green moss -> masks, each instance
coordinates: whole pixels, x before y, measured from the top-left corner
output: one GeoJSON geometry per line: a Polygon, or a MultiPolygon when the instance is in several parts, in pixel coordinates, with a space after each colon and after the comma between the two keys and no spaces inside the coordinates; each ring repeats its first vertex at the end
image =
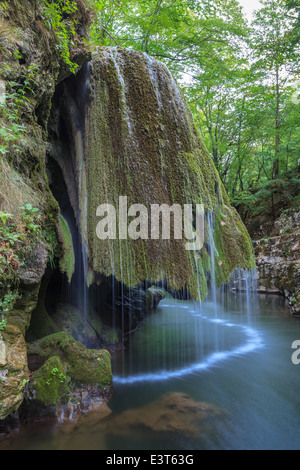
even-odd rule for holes
{"type": "Polygon", "coordinates": [[[61,272],[66,273],[69,283],[71,282],[73,275],[75,271],[75,257],[72,238],[68,224],[66,220],[59,214],[59,220],[58,231],[60,240],[62,244],[63,251],[63,255],[61,259],[59,264],[61,272]]]}
{"type": "Polygon", "coordinates": [[[28,353],[39,357],[44,361],[55,355],[59,357],[65,368],[67,376],[71,378],[72,382],[77,385],[97,385],[101,388],[110,387],[112,381],[111,360],[110,353],[105,350],[88,350],[80,343],[76,341],[65,332],[61,332],[49,336],[29,345],[28,346],[28,353]]]}
{"type": "Polygon", "coordinates": [[[119,343],[119,339],[117,331],[113,328],[105,330],[105,340],[107,344],[111,345],[115,345],[119,343]]]}
{"type": "Polygon", "coordinates": [[[212,160],[196,130],[191,113],[183,96],[167,68],[161,63],[147,59],[144,54],[120,48],[111,50],[104,47],[91,63],[91,100],[88,112],[89,117],[86,132],[86,146],[87,152],[84,183],[80,191],[82,201],[88,188],[87,227],[82,227],[82,233],[87,236],[89,261],[94,271],[106,276],[114,275],[116,279],[131,287],[146,280],[152,282],[168,279],[169,286],[174,289],[188,288],[193,298],[204,297],[207,291],[206,279],[210,263],[206,254],[188,252],[185,247],[186,240],[157,241],[153,240],[120,240],[117,232],[117,240],[97,240],[96,227],[99,220],[96,216],[97,206],[106,203],[113,204],[117,209],[120,196],[128,196],[128,206],[137,203],[145,205],[150,215],[150,204],[180,204],[204,204],[206,213],[214,211],[215,215],[215,240],[220,256],[217,273],[218,283],[227,281],[230,273],[237,267],[249,267],[255,265],[251,241],[239,217],[230,206],[228,198],[212,160]],[[227,226],[220,225],[223,220],[218,214],[225,214],[230,220],[227,226]],[[149,67],[158,79],[154,85],[149,67]]]}
{"type": "Polygon", "coordinates": [[[216,282],[219,287],[224,281],[227,282],[234,269],[237,267],[249,270],[255,269],[255,260],[253,254],[252,242],[249,235],[238,214],[233,208],[227,206],[223,206],[223,213],[220,209],[216,214],[216,217],[214,225],[214,236],[216,247],[216,282]]]}
{"type": "Polygon", "coordinates": [[[30,384],[30,390],[35,392],[35,399],[46,406],[55,405],[67,403],[68,401],[70,390],[67,382],[67,378],[63,366],[59,357],[53,356],[47,360],[45,364],[36,372],[35,372],[32,380],[30,384]]]}

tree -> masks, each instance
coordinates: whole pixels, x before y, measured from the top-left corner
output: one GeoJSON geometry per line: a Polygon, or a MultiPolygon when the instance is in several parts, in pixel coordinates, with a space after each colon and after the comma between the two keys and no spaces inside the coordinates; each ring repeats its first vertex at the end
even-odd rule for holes
{"type": "Polygon", "coordinates": [[[98,19],[93,23],[91,36],[93,42],[99,45],[118,45],[142,51],[164,62],[179,79],[194,115],[195,121],[231,198],[243,214],[271,210],[275,216],[277,201],[294,197],[299,168],[297,153],[299,149],[299,107],[293,97],[295,91],[291,86],[297,77],[298,63],[300,5],[298,0],[262,0],[262,8],[258,11],[250,30],[242,14],[241,8],[236,0],[130,0],[126,1],[106,0],[94,0],[98,19]]]}
{"type": "Polygon", "coordinates": [[[91,33],[92,42],[101,45],[117,45],[132,48],[146,53],[166,63],[172,71],[180,77],[184,74],[191,74],[192,76],[207,67],[212,56],[222,55],[222,50],[236,47],[235,41],[238,36],[244,34],[244,22],[239,4],[237,0],[178,0],[132,0],[119,2],[112,0],[93,0],[97,13],[91,33]]]}

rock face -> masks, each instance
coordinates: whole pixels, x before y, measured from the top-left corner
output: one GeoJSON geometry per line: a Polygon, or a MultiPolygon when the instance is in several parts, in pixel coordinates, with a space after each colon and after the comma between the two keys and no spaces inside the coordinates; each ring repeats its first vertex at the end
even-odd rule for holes
{"type": "Polygon", "coordinates": [[[39,293],[42,279],[46,271],[48,260],[48,248],[44,243],[40,243],[33,248],[31,253],[23,267],[21,267],[18,273],[19,286],[18,290],[19,296],[13,309],[8,315],[8,322],[18,327],[24,336],[30,325],[31,317],[32,313],[37,306],[39,293]]]}
{"type": "Polygon", "coordinates": [[[19,408],[23,400],[23,392],[29,377],[27,362],[27,353],[26,344],[23,335],[17,327],[12,325],[8,325],[3,332],[0,332],[0,421],[12,414],[19,408]]]}
{"type": "Polygon", "coordinates": [[[276,221],[273,233],[277,233],[277,236],[270,236],[255,242],[255,250],[258,274],[258,291],[264,293],[277,294],[284,295],[290,304],[292,314],[296,315],[300,315],[300,217],[300,212],[296,212],[289,215],[285,215],[276,221]]]}
{"type": "MultiPolygon", "coordinates": [[[[50,190],[46,174],[46,167],[48,138],[47,129],[53,95],[59,82],[71,74],[70,68],[61,54],[61,45],[53,27],[49,29],[43,19],[42,5],[34,0],[15,0],[11,2],[0,2],[0,73],[1,87],[5,89],[9,102],[8,110],[13,108],[11,95],[21,90],[18,103],[18,109],[23,127],[22,139],[20,152],[16,151],[14,145],[8,145],[8,154],[0,158],[0,211],[5,211],[13,215],[13,221],[16,227],[24,225],[21,208],[28,204],[39,209],[41,230],[38,236],[29,235],[22,246],[19,254],[19,263],[13,266],[13,275],[9,279],[3,276],[1,257],[0,321],[2,318],[1,303],[5,294],[10,291],[17,300],[13,308],[5,314],[6,327],[0,333],[0,421],[17,412],[24,398],[24,393],[29,377],[25,339],[38,303],[42,300],[41,291],[42,281],[50,261],[53,263],[55,256],[59,257],[61,250],[65,256],[64,269],[70,277],[72,273],[72,253],[68,246],[60,246],[59,241],[67,242],[67,237],[60,241],[57,231],[59,207],[50,190]]],[[[68,15],[64,15],[63,21],[76,23],[72,49],[69,58],[80,67],[91,58],[82,39],[88,23],[88,14],[85,3],[78,0],[74,11],[68,15]]],[[[1,109],[0,118],[1,127],[7,125],[1,109]]],[[[42,323],[40,333],[47,328],[42,323]]]]}

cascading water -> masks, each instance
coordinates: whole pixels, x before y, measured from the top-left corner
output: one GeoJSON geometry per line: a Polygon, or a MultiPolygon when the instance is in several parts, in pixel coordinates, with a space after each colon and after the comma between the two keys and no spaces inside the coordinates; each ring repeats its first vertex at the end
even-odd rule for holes
{"type": "MultiPolygon", "coordinates": [[[[215,224],[221,232],[217,242],[223,246],[223,239],[226,235],[226,247],[221,247],[224,266],[219,271],[219,278],[224,280],[237,265],[247,267],[253,264],[253,254],[250,240],[237,215],[231,208],[213,164],[195,128],[189,108],[173,77],[165,66],[144,54],[116,47],[103,49],[91,62],[91,91],[86,138],[88,145],[86,176],[87,186],[92,189],[88,204],[89,261],[94,272],[107,277],[113,276],[128,289],[148,283],[155,283],[166,278],[173,290],[187,289],[194,298],[199,294],[199,277],[201,296],[205,295],[206,283],[201,256],[197,258],[186,250],[185,240],[158,240],[150,237],[151,229],[147,230],[149,237],[124,240],[117,225],[116,239],[97,240],[95,228],[99,222],[96,210],[102,202],[115,206],[117,219],[120,213],[118,198],[126,196],[128,200],[128,207],[138,204],[149,210],[151,205],[178,204],[183,208],[185,204],[204,204],[206,212],[214,212],[215,224]]],[[[221,248],[215,244],[215,254],[221,248]]],[[[214,262],[218,266],[219,259],[214,262]]]]}
{"type": "MultiPolygon", "coordinates": [[[[128,355],[124,354],[122,358],[122,365],[115,364],[116,369],[114,379],[115,384],[131,384],[147,382],[162,382],[181,378],[209,370],[235,357],[246,355],[258,350],[264,345],[260,332],[256,330],[252,323],[251,314],[255,308],[256,293],[253,289],[253,273],[244,271],[234,275],[241,275],[244,282],[243,290],[233,294],[234,304],[226,305],[224,301],[224,285],[218,290],[215,286],[213,298],[200,303],[175,299],[170,295],[161,303],[155,314],[147,319],[146,326],[136,333],[132,343],[128,345],[128,355]],[[231,318],[237,308],[238,318],[231,318]],[[155,337],[152,335],[155,329],[155,337]]],[[[226,285],[226,289],[230,294],[230,288],[226,285]]]]}
{"type": "Polygon", "coordinates": [[[163,382],[184,377],[213,369],[220,364],[233,358],[249,354],[263,347],[263,340],[259,331],[254,328],[252,315],[255,311],[257,300],[257,290],[256,286],[257,274],[255,270],[248,270],[236,269],[229,284],[225,284],[218,288],[216,284],[215,267],[216,249],[214,241],[214,213],[207,213],[206,220],[211,262],[210,269],[211,279],[208,299],[202,302],[189,301],[171,296],[166,288],[166,299],[161,302],[157,311],[152,318],[147,320],[147,327],[136,333],[136,337],[127,346],[129,352],[122,355],[122,366],[116,365],[116,371],[114,379],[115,384],[126,385],[148,382],[163,382]],[[228,318],[237,308],[239,313],[239,320],[228,318]],[[234,303],[226,304],[229,298],[233,299],[234,303]],[[153,340],[153,330],[157,331],[153,340]]]}
{"type": "MultiPolygon", "coordinates": [[[[104,49],[101,54],[84,67],[75,81],[71,80],[62,87],[64,91],[60,99],[60,114],[64,125],[60,131],[68,130],[70,156],[67,160],[64,154],[55,156],[64,176],[77,223],[81,241],[80,251],[77,255],[77,279],[85,327],[88,322],[90,294],[88,285],[92,286],[95,295],[99,297],[100,309],[110,321],[113,327],[120,329],[122,343],[126,341],[128,332],[135,330],[144,315],[147,287],[165,282],[167,291],[185,293],[182,299],[172,300],[161,307],[175,314],[173,332],[164,327],[158,335],[159,351],[156,362],[161,364],[161,372],[150,372],[156,376],[175,377],[199,370],[244,350],[239,344],[231,350],[226,349],[226,331],[230,331],[231,324],[222,317],[224,310],[218,299],[217,281],[227,280],[229,274],[238,264],[246,268],[254,263],[250,239],[237,215],[230,206],[212,162],[195,129],[190,111],[174,79],[166,67],[146,55],[117,48],[104,49]],[[207,237],[204,253],[187,251],[185,240],[138,240],[123,239],[119,226],[117,232],[120,239],[98,241],[96,237],[97,209],[102,202],[116,206],[116,214],[120,217],[120,208],[117,203],[120,196],[127,196],[129,204],[143,204],[148,208],[152,204],[203,204],[206,213],[207,237]],[[204,298],[209,287],[209,301],[196,304],[186,299],[186,292],[192,298],[204,298]],[[192,325],[192,338],[183,318],[188,318],[187,324],[192,325]],[[106,304],[101,296],[109,285],[106,304]],[[176,350],[176,363],[171,362],[176,350]],[[206,345],[208,336],[211,344],[206,345]],[[215,228],[219,234],[215,238],[215,228]]],[[[253,335],[242,325],[238,325],[248,349],[253,335]]],[[[129,377],[134,376],[135,362],[131,355],[129,377]]],[[[121,368],[126,376],[125,362],[121,368]]],[[[246,292],[249,283],[247,277],[246,292]]]]}
{"type": "MultiPolygon", "coordinates": [[[[81,245],[82,247],[81,253],[83,268],[83,275],[82,292],[82,296],[83,306],[82,306],[84,321],[85,330],[87,329],[88,323],[89,302],[88,289],[88,249],[86,241],[86,237],[84,237],[81,245]]],[[[86,192],[83,213],[82,220],[85,227],[86,227],[86,216],[88,197],[86,192]]]]}

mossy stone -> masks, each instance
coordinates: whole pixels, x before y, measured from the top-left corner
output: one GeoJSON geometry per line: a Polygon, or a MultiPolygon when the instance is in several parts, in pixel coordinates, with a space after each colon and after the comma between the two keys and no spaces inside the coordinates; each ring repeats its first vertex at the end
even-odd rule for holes
{"type": "Polygon", "coordinates": [[[71,379],[72,383],[78,385],[97,385],[100,389],[110,387],[112,382],[111,357],[109,352],[105,350],[89,350],[80,343],[76,341],[69,335],[65,332],[60,332],[41,339],[33,343],[28,345],[28,354],[39,358],[42,360],[47,360],[54,355],[59,357],[66,371],[67,376],[71,379]]]}
{"type": "Polygon", "coordinates": [[[47,360],[45,364],[36,372],[35,372],[30,384],[30,392],[34,394],[36,400],[46,406],[64,404],[68,402],[70,390],[67,382],[67,378],[63,366],[59,357],[53,356],[47,360]]]}
{"type": "Polygon", "coordinates": [[[120,48],[102,48],[93,58],[90,69],[90,92],[85,131],[85,160],[79,150],[76,156],[78,169],[84,169],[85,176],[77,174],[77,180],[82,183],[79,188],[79,207],[83,208],[87,197],[87,217],[79,222],[82,237],[87,244],[90,268],[98,275],[113,276],[128,287],[134,287],[146,281],[155,283],[166,279],[170,288],[176,290],[187,289],[194,298],[205,297],[207,292],[207,282],[212,264],[207,257],[203,259],[200,253],[186,251],[186,240],[151,240],[120,240],[117,228],[117,240],[98,240],[95,230],[100,219],[96,216],[98,205],[110,203],[118,210],[119,196],[128,196],[128,207],[137,203],[146,206],[150,215],[151,204],[178,204],[183,208],[185,204],[203,204],[206,214],[214,212],[215,243],[220,254],[216,276],[218,283],[226,282],[235,268],[252,269],[255,264],[251,240],[237,213],[230,205],[229,199],[211,158],[195,126],[191,112],[183,94],[166,66],[142,53],[120,48]]]}

